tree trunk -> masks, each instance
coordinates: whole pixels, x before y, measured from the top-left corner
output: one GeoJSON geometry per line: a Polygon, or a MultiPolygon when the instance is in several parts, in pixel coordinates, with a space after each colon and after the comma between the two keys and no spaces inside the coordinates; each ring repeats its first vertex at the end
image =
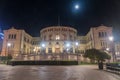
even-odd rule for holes
{"type": "Polygon", "coordinates": [[[98,68],[101,70],[103,70],[103,62],[98,60],[98,68]]]}

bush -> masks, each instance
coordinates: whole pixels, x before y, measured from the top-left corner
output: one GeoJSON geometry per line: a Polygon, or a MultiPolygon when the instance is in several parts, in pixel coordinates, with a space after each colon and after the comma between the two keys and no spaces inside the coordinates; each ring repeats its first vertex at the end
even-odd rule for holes
{"type": "Polygon", "coordinates": [[[78,61],[11,61],[11,64],[14,65],[78,65],[78,61]]]}
{"type": "Polygon", "coordinates": [[[10,55],[6,56],[0,56],[0,59],[1,63],[8,63],[12,58],[12,56],[10,55]]]}

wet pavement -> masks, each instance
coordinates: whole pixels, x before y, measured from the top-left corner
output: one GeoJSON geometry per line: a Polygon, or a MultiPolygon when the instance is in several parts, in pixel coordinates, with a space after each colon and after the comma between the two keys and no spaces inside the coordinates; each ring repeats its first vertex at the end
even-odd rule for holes
{"type": "Polygon", "coordinates": [[[107,72],[101,70],[97,70],[97,66],[93,65],[88,65],[72,66],[12,66],[0,65],[0,80],[120,80],[120,76],[118,75],[107,72]]]}

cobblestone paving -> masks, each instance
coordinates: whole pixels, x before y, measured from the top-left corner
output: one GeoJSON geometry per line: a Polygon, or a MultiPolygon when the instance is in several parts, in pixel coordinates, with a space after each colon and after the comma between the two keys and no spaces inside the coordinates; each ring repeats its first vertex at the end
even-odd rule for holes
{"type": "Polygon", "coordinates": [[[118,75],[117,75],[107,72],[101,70],[97,70],[97,66],[93,65],[88,65],[72,66],[12,66],[0,65],[0,80],[120,80],[120,76],[118,75]]]}

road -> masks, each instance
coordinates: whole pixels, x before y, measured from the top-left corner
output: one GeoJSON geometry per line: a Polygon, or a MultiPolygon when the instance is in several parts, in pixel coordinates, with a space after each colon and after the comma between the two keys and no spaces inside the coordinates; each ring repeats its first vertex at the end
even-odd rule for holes
{"type": "Polygon", "coordinates": [[[105,71],[99,70],[98,71],[97,66],[93,65],[88,65],[72,66],[12,66],[0,65],[0,80],[120,80],[120,76],[105,71]]]}

